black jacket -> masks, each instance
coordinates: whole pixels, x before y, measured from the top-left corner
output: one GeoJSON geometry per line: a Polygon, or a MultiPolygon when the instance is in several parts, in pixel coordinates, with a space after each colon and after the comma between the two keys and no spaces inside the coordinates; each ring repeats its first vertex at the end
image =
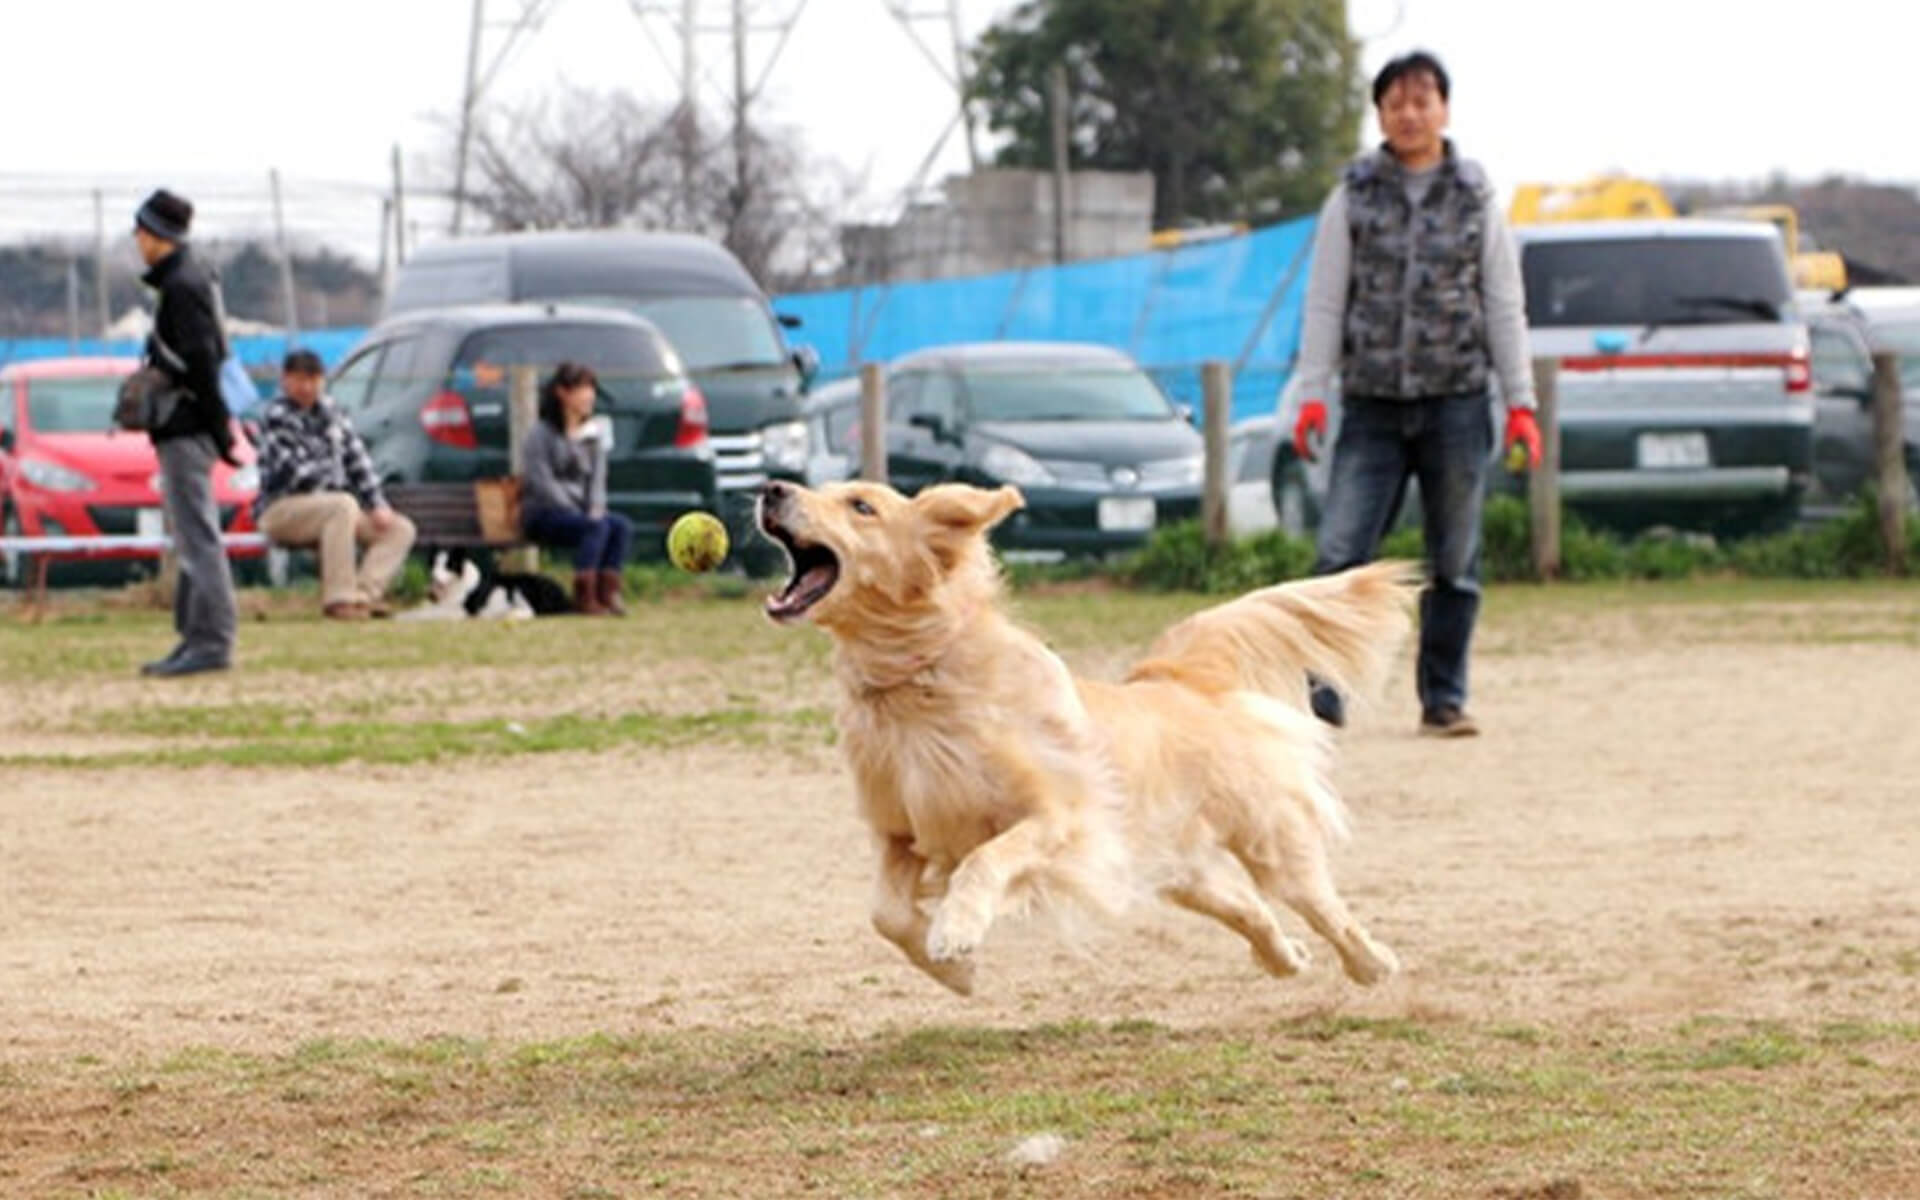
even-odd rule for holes
{"type": "Polygon", "coordinates": [[[154,330],[145,347],[145,361],[164,370],[193,396],[191,403],[182,406],[167,427],[151,432],[154,441],[200,434],[210,435],[223,456],[231,461],[232,433],[219,385],[219,370],[228,349],[217,319],[212,279],[185,245],[155,264],[142,279],[158,293],[154,330]],[[184,364],[184,370],[155,346],[158,339],[184,364]]]}

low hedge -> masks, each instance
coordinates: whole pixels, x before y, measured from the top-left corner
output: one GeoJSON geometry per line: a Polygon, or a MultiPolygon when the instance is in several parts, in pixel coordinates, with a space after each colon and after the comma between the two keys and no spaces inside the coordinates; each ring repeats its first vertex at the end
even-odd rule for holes
{"type": "MultiPolygon", "coordinates": [[[[1561,579],[1578,582],[1605,580],[1675,580],[1710,576],[1767,579],[1842,579],[1885,576],[1874,498],[1865,495],[1838,518],[1801,529],[1723,543],[1704,535],[1657,531],[1626,538],[1588,526],[1572,513],[1563,513],[1561,579]]],[[[1314,557],[1313,541],[1272,530],[1216,547],[1208,545],[1197,523],[1189,522],[1159,529],[1142,549],[1106,566],[1103,572],[1148,590],[1232,593],[1309,573],[1314,557]]],[[[1483,578],[1497,582],[1532,582],[1529,511],[1524,499],[1496,495],[1484,507],[1482,549],[1483,578]]],[[[1382,545],[1381,557],[1422,558],[1424,541],[1417,527],[1393,532],[1382,545]]],[[[1908,570],[1920,569],[1920,519],[1910,514],[1906,521],[1908,570]]],[[[1060,570],[1084,576],[1089,568],[1064,565],[1060,570]]],[[[1028,571],[1017,574],[1015,579],[1060,573],[1028,571]]]]}

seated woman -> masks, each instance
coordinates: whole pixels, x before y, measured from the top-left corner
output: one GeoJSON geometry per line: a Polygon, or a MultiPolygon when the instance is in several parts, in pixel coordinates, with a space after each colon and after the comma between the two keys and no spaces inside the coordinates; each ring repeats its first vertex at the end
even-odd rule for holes
{"type": "Polygon", "coordinates": [[[574,608],[584,615],[626,615],[621,596],[622,570],[633,534],[627,518],[607,511],[607,447],[600,433],[604,423],[591,420],[597,393],[597,376],[588,366],[563,361],[541,388],[538,419],[529,430],[523,446],[521,463],[523,526],[528,539],[539,545],[574,550],[574,608]]]}

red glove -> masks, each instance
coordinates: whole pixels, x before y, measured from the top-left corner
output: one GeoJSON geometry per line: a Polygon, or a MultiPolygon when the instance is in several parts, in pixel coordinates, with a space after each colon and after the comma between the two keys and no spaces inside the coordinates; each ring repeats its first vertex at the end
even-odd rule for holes
{"type": "Polygon", "coordinates": [[[1327,410],[1323,402],[1317,399],[1308,399],[1302,405],[1293,432],[1293,444],[1297,455],[1302,461],[1309,462],[1317,461],[1317,452],[1312,448],[1315,443],[1324,441],[1328,426],[1327,410]]]}
{"type": "Polygon", "coordinates": [[[1524,446],[1526,458],[1525,465],[1528,470],[1539,467],[1542,455],[1541,437],[1533,410],[1524,408],[1514,408],[1508,410],[1504,439],[1506,458],[1510,470],[1519,471],[1519,447],[1524,446]]]}

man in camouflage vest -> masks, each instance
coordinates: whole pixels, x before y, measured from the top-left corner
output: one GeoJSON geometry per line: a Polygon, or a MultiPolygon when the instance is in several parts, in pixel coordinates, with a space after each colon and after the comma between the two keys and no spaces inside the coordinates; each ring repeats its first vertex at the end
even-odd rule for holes
{"type": "MultiPolygon", "coordinates": [[[[1504,447],[1522,446],[1535,466],[1540,455],[1520,271],[1514,244],[1479,164],[1459,157],[1446,137],[1450,80],[1437,59],[1419,51],[1389,61],[1374,79],[1372,94],[1385,143],[1350,164],[1324,204],[1317,228],[1299,366],[1303,401],[1292,431],[1295,451],[1311,462],[1329,426],[1325,399],[1337,370],[1341,386],[1342,416],[1318,538],[1316,574],[1370,562],[1393,521],[1410,479],[1419,483],[1430,580],[1420,599],[1421,627],[1416,679],[1423,734],[1454,737],[1478,733],[1466,710],[1468,650],[1478,609],[1481,508],[1493,440],[1490,382],[1496,375],[1506,410],[1504,447]]],[[[1344,703],[1330,686],[1314,681],[1313,710],[1332,725],[1344,723],[1344,703]]]]}

